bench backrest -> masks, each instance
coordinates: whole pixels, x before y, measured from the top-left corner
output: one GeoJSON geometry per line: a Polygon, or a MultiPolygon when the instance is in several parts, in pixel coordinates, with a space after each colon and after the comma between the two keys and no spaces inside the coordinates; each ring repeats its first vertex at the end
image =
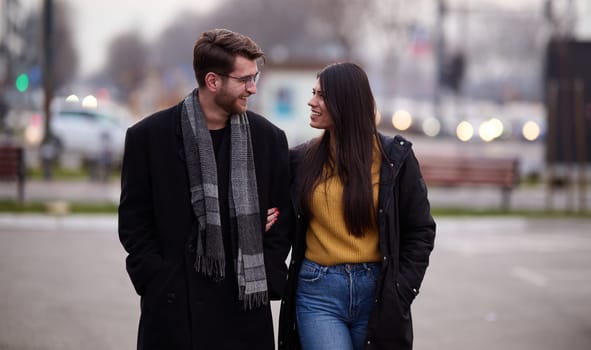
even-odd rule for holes
{"type": "Polygon", "coordinates": [[[0,144],[0,178],[5,179],[18,179],[24,175],[23,152],[22,148],[18,146],[0,144]]]}
{"type": "Polygon", "coordinates": [[[468,156],[430,156],[419,158],[420,165],[422,174],[427,184],[436,185],[446,185],[450,186],[463,184],[480,185],[495,185],[500,187],[509,189],[515,187],[519,182],[518,161],[516,158],[491,158],[468,156]]]}

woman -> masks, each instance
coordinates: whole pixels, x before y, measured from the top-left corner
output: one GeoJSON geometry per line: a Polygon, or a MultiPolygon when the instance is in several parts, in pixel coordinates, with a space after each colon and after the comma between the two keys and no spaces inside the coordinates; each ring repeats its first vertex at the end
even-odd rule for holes
{"type": "Polygon", "coordinates": [[[418,291],[427,267],[435,236],[435,223],[431,215],[426,188],[410,143],[399,136],[392,138],[377,133],[375,122],[375,103],[366,73],[354,63],[338,63],[327,66],[319,73],[308,104],[311,108],[310,126],[324,130],[322,135],[292,150],[292,194],[295,211],[295,234],[286,295],[281,308],[279,332],[279,349],[329,350],[364,349],[411,349],[413,340],[410,306],[418,291]]]}

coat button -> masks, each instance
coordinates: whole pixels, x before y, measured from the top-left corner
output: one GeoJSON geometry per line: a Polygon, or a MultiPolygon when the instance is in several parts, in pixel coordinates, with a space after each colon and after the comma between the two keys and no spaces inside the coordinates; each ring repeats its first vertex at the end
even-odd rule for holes
{"type": "Polygon", "coordinates": [[[175,293],[168,293],[167,296],[167,303],[172,304],[174,301],[176,297],[175,293]]]}

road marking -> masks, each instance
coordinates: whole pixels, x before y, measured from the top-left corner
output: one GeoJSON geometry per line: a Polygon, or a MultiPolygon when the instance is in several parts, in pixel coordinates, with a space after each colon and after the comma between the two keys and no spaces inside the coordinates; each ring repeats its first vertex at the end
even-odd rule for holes
{"type": "Polygon", "coordinates": [[[539,287],[543,287],[547,286],[548,282],[548,278],[541,274],[530,269],[520,266],[516,266],[512,269],[511,273],[514,277],[539,287]]]}

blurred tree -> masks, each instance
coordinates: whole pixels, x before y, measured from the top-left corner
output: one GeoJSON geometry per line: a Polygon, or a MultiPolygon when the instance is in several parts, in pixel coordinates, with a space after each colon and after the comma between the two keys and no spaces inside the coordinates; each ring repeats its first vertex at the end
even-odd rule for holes
{"type": "Polygon", "coordinates": [[[509,81],[522,96],[538,96],[540,57],[545,39],[543,31],[543,18],[525,12],[502,10],[500,5],[490,3],[466,7],[457,3],[450,7],[445,26],[438,31],[433,24],[437,8],[432,0],[419,0],[412,2],[397,0],[225,0],[219,2],[216,9],[206,13],[183,11],[150,47],[149,55],[144,63],[174,85],[177,81],[165,78],[180,72],[192,81],[192,47],[200,32],[209,28],[224,27],[247,34],[257,41],[266,53],[269,64],[288,60],[296,62],[328,62],[347,59],[359,61],[372,69],[378,93],[388,96],[409,93],[417,93],[428,97],[438,73],[433,74],[433,61],[434,49],[419,59],[409,56],[407,50],[417,29],[424,30],[425,44],[435,49],[434,39],[439,32],[446,36],[449,48],[445,53],[464,52],[463,63],[470,62],[469,66],[455,63],[456,71],[451,87],[459,88],[459,82],[463,83],[466,96],[489,98],[499,93],[509,81]]]}
{"type": "Polygon", "coordinates": [[[364,41],[365,25],[365,20],[367,20],[367,12],[372,10],[367,1],[361,0],[307,0],[298,2],[309,8],[308,13],[314,13],[317,17],[312,19],[322,23],[317,23],[319,31],[315,34],[323,34],[328,38],[335,40],[339,43],[343,51],[342,56],[343,59],[352,60],[356,58],[359,53],[354,50],[363,48],[360,43],[364,41]]]}
{"type": "Polygon", "coordinates": [[[399,70],[404,46],[411,28],[417,26],[417,13],[421,13],[422,7],[424,3],[420,1],[412,2],[397,0],[368,0],[365,5],[367,9],[365,13],[367,17],[368,28],[382,53],[383,61],[383,66],[382,70],[385,80],[383,91],[386,96],[391,96],[401,93],[397,89],[399,70]]]}
{"type": "Polygon", "coordinates": [[[73,34],[70,22],[70,9],[66,1],[56,1],[55,4],[54,34],[56,39],[54,53],[54,84],[56,91],[63,87],[72,80],[77,75],[79,66],[79,57],[73,42],[73,34]]]}
{"type": "Polygon", "coordinates": [[[214,10],[208,14],[188,13],[181,13],[178,17],[162,34],[153,49],[154,62],[157,66],[178,65],[191,65],[192,47],[199,33],[210,28],[222,27],[241,32],[252,37],[265,51],[270,62],[288,59],[296,61],[325,61],[355,58],[355,49],[361,49],[360,43],[363,25],[362,21],[364,8],[363,0],[226,0],[218,5],[219,9],[232,8],[232,11],[214,10]],[[264,20],[260,19],[264,13],[264,20]],[[172,36],[176,40],[169,40],[172,36]]]}
{"type": "MultiPolygon", "coordinates": [[[[54,40],[53,59],[52,58],[53,68],[52,82],[54,91],[58,91],[74,80],[78,72],[79,66],[79,56],[74,45],[71,24],[71,10],[67,2],[58,0],[53,3],[53,12],[54,16],[52,20],[54,40]]],[[[43,56],[41,43],[42,37],[42,32],[41,9],[30,13],[25,20],[25,25],[23,26],[24,36],[29,44],[24,51],[22,61],[28,71],[38,72],[41,65],[41,60],[43,56]]],[[[40,78],[35,79],[31,79],[31,85],[35,86],[40,83],[40,78]]]]}
{"type": "Polygon", "coordinates": [[[109,45],[108,50],[105,71],[110,80],[119,88],[119,97],[123,100],[128,100],[135,89],[139,87],[146,75],[148,58],[148,47],[143,41],[137,32],[128,32],[120,35],[113,39],[109,45]]]}
{"type": "Polygon", "coordinates": [[[198,34],[207,29],[207,24],[203,23],[203,18],[198,14],[187,12],[180,12],[177,16],[163,31],[159,36],[155,42],[150,48],[150,58],[148,64],[159,69],[165,69],[169,67],[185,67],[190,69],[192,66],[192,58],[193,46],[197,38],[198,34]]]}
{"type": "Polygon", "coordinates": [[[484,6],[471,13],[468,25],[471,30],[466,30],[455,37],[455,43],[450,41],[450,46],[463,48],[470,63],[466,71],[466,92],[473,97],[492,98],[499,101],[503,101],[505,92],[508,86],[515,91],[519,99],[536,100],[541,100],[542,72],[543,56],[549,33],[544,30],[544,17],[520,12],[500,12],[497,8],[484,6]]]}

